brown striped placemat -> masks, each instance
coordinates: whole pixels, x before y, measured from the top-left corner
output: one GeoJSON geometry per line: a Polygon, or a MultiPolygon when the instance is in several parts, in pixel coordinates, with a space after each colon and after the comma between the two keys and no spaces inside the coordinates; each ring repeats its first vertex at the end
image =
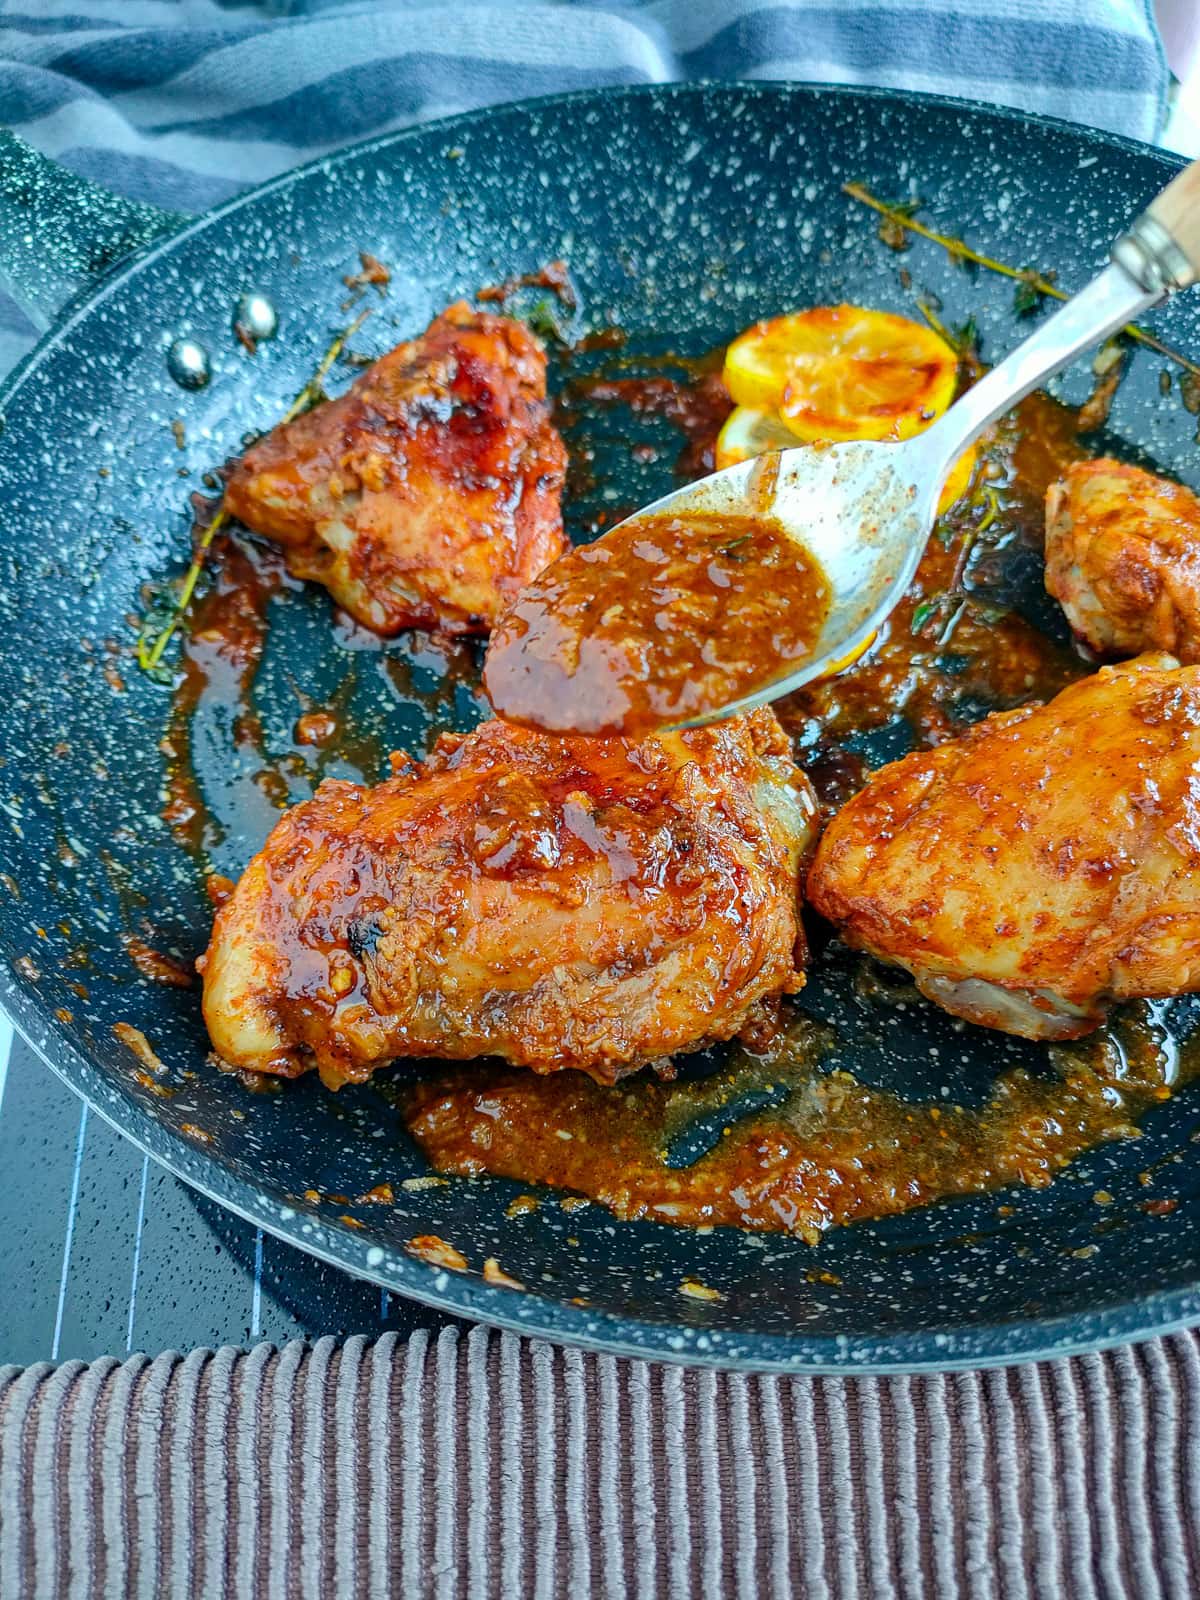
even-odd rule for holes
{"type": "Polygon", "coordinates": [[[358,1597],[687,1597],[962,1597],[1192,1600],[1200,1591],[1200,1340],[1189,1334],[1068,1361],[946,1376],[841,1379],[747,1376],[626,1361],[522,1340],[512,1334],[448,1328],[439,1335],[320,1342],[0,1369],[0,1596],[358,1597]]]}

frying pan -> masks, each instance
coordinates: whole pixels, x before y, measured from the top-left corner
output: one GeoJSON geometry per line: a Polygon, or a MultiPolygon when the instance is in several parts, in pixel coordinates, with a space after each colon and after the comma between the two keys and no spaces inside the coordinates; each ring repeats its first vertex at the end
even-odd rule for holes
{"type": "MultiPolygon", "coordinates": [[[[366,248],[391,265],[391,293],[360,334],[359,349],[375,355],[478,286],[567,256],[591,325],[615,319],[642,348],[704,353],[762,314],[840,299],[911,312],[900,266],[942,300],[947,324],[976,315],[987,355],[1016,339],[1011,284],[965,271],[928,245],[897,258],[840,188],[858,178],[886,197],[917,193],[985,250],[1081,285],[1101,264],[1116,230],[1165,183],[1176,163],[1149,148],[1044,120],[907,95],[771,85],[702,86],[600,91],[494,109],[390,136],[300,169],[194,221],[106,197],[11,141],[0,196],[0,258],[16,291],[51,330],[0,393],[0,1000],[47,1063],[121,1131],[191,1185],[295,1245],[401,1293],[478,1320],[614,1351],[733,1366],[799,1371],[944,1368],[1074,1352],[1200,1319],[1200,1093],[1186,1090],[1146,1118],[1143,1138],[1092,1151],[1048,1189],[966,1199],[831,1233],[820,1245],[720,1229],[706,1235],[545,1204],[527,1217],[504,1214],[519,1185],[490,1179],[403,1190],[425,1167],[379,1083],[328,1095],[312,1077],[263,1097],[210,1067],[196,992],[147,983],[130,962],[121,936],[150,923],[156,945],[190,959],[203,948],[211,918],[200,862],[178,849],[161,819],[167,694],[121,655],[105,674],[104,640],[128,641],[141,584],[186,564],[189,490],[289,403],[342,321],[340,280],[366,248]],[[281,335],[250,356],[232,336],[233,305],[248,289],[267,295],[280,310],[281,335]],[[197,341],[211,357],[212,383],[187,392],[169,376],[165,351],[180,336],[197,341]],[[441,1271],[405,1248],[427,1233],[447,1239],[467,1256],[468,1272],[441,1271]],[[161,1085],[147,1078],[112,1026],[139,1026],[166,1066],[161,1085]],[[1153,1193],[1179,1202],[1147,1212],[1135,1174],[1154,1169],[1153,1193]],[[527,1286],[522,1291],[482,1281],[487,1256],[527,1286]],[[352,1203],[383,1178],[395,1186],[394,1206],[352,1203]],[[684,1277],[719,1288],[720,1301],[684,1299],[684,1277]],[[346,1206],[304,1198],[309,1191],[351,1197],[346,1206]]],[[[357,655],[332,633],[326,596],[299,586],[279,598],[255,695],[267,745],[284,740],[302,694],[321,704],[341,684],[357,723],[381,745],[423,750],[437,726],[479,716],[469,691],[447,688],[411,640],[357,655]]],[[[998,1071],[1042,1059],[1034,1046],[959,1024],[931,1009],[874,1010],[836,961],[814,973],[803,1003],[838,1029],[835,1063],[905,1094],[979,1102],[998,1071]]],[[[1196,482],[1195,416],[1159,391],[1160,359],[1139,353],[1116,401],[1110,426],[1133,452],[1196,482]]],[[[218,708],[195,736],[214,819],[206,866],[235,873],[259,844],[274,814],[224,810],[245,788],[218,708]]],[[[638,465],[612,440],[598,451],[595,488],[569,509],[576,527],[608,497],[641,504],[670,487],[670,456],[638,465]]],[[[1195,295],[1158,314],[1155,329],[1175,346],[1200,354],[1195,295]]],[[[1023,603],[1036,608],[1041,576],[1032,561],[1023,603]]],[[[1089,374],[1073,372],[1061,392],[1082,400],[1089,374]]],[[[291,778],[297,798],[315,774],[291,778]]]]}

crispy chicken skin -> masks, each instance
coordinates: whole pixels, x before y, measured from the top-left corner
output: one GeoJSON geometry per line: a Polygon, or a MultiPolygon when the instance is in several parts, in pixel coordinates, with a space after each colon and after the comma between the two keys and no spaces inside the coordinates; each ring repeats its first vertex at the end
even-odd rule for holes
{"type": "Polygon", "coordinates": [[[1029,1038],[1077,1037],[1096,1029],[1113,999],[1167,996],[1200,988],[1200,667],[1183,667],[1166,655],[1146,655],[1072,684],[1047,705],[996,714],[940,748],[916,752],[879,770],[834,819],[819,845],[808,881],[809,899],[851,945],[911,971],[921,992],[957,1016],[1029,1038]]]}
{"type": "Polygon", "coordinates": [[[762,711],[712,727],[634,741],[547,736],[492,720],[468,736],[444,735],[423,767],[402,762],[394,776],[374,789],[332,780],[282,818],[218,915],[203,970],[205,1018],[217,1052],[230,1066],[293,1077],[316,1064],[328,1086],[365,1079],[377,1066],[399,1057],[469,1058],[489,1054],[545,1072],[573,1066],[607,1083],[652,1062],[764,1023],[763,1001],[800,988],[803,951],[797,891],[800,862],[814,831],[817,805],[772,712],[762,711]]]}
{"type": "Polygon", "coordinates": [[[1099,459],[1074,464],[1060,480],[1049,487],[1046,503],[1046,590],[1060,602],[1074,630],[1098,655],[1127,656],[1151,649],[1168,651],[1187,663],[1200,661],[1200,500],[1190,490],[1113,459],[1099,459]]]}
{"type": "Polygon", "coordinates": [[[422,336],[391,351],[366,370],[344,395],[278,427],[250,448],[231,470],[223,504],[250,528],[282,544],[292,573],[322,583],[353,618],[384,635],[414,626],[459,633],[486,631],[516,592],[566,548],[559,509],[566,454],[546,406],[545,353],[523,325],[504,316],[474,312],[461,302],[440,315],[422,336]]]}

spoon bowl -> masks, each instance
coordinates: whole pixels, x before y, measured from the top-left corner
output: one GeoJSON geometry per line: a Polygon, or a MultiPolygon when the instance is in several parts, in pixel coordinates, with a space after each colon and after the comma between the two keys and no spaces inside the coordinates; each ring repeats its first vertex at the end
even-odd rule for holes
{"type": "Polygon", "coordinates": [[[936,461],[929,470],[927,435],[919,435],[901,445],[871,442],[799,447],[754,458],[716,472],[651,504],[629,522],[664,514],[687,519],[714,516],[751,516],[798,543],[815,561],[828,583],[830,599],[821,628],[805,658],[769,675],[740,697],[686,720],[679,726],[697,726],[765,703],[850,663],[866,650],[900,594],[910,585],[935,516],[940,487],[936,461]]]}

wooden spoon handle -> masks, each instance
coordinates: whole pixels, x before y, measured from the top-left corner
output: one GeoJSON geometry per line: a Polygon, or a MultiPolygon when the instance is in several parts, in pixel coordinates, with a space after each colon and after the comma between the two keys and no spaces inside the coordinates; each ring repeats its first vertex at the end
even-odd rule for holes
{"type": "Polygon", "coordinates": [[[1114,248],[1114,257],[1148,290],[1156,288],[1164,292],[1189,286],[1200,278],[1200,161],[1195,161],[1178,174],[1135,222],[1114,248]]]}
{"type": "Polygon", "coordinates": [[[1187,260],[1191,275],[1189,281],[1195,281],[1200,274],[1200,159],[1184,169],[1150,205],[1148,215],[1161,225],[1187,260]]]}

